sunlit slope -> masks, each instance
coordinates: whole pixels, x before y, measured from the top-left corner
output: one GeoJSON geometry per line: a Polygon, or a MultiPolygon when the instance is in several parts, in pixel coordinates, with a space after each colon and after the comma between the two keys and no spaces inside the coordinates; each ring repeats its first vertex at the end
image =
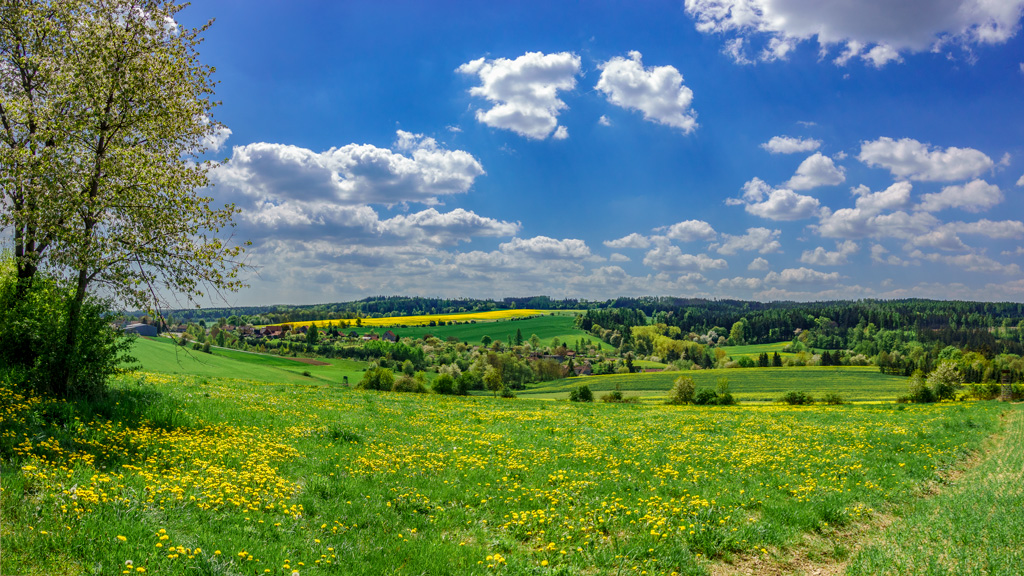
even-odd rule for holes
{"type": "Polygon", "coordinates": [[[177,346],[165,339],[155,340],[140,338],[135,341],[132,352],[143,370],[171,374],[184,374],[206,377],[244,378],[269,382],[296,383],[341,383],[347,375],[351,384],[359,381],[365,363],[342,360],[319,360],[323,365],[314,365],[287,358],[250,353],[234,350],[214,348],[209,354],[186,347],[177,346]]]}
{"type": "Polygon", "coordinates": [[[847,401],[891,401],[906,393],[907,379],[903,377],[881,374],[876,367],[786,367],[782,368],[746,368],[673,372],[662,372],[580,377],[539,384],[520,394],[527,395],[535,394],[555,398],[567,397],[568,390],[585,383],[593,391],[621,390],[635,392],[642,396],[667,396],[676,378],[682,375],[691,376],[699,387],[715,388],[720,377],[728,379],[731,393],[740,400],[755,401],[775,401],[787,391],[804,391],[819,397],[831,393],[839,394],[847,401]]]}

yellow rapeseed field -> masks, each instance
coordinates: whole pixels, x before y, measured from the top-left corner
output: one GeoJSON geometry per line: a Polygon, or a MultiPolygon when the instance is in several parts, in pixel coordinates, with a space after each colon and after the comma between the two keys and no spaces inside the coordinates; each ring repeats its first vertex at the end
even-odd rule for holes
{"type": "MultiPolygon", "coordinates": [[[[360,325],[370,327],[407,326],[426,326],[432,321],[436,323],[445,322],[488,322],[518,318],[533,317],[550,313],[550,311],[534,309],[512,309],[494,311],[448,314],[398,316],[379,318],[359,318],[360,325]]],[[[347,326],[352,327],[356,325],[356,319],[345,319],[341,320],[324,320],[285,323],[295,328],[316,324],[319,327],[327,327],[330,323],[338,327],[343,321],[347,326]]]]}

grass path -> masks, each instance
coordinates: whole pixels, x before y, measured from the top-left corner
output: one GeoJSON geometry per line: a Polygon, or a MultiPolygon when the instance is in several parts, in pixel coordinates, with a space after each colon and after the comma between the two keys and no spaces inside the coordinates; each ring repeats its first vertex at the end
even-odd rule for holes
{"type": "Polygon", "coordinates": [[[976,455],[941,473],[943,482],[924,486],[920,496],[896,506],[895,517],[889,512],[877,512],[868,524],[855,524],[832,531],[805,534],[802,542],[788,549],[777,549],[769,556],[744,555],[710,566],[711,576],[753,575],[764,576],[955,576],[968,575],[1019,576],[1024,566],[1024,449],[1024,404],[1018,404],[1003,414],[1003,429],[983,444],[976,455]]]}
{"type": "Polygon", "coordinates": [[[1018,404],[1004,414],[1005,422],[1002,434],[993,438],[984,450],[980,461],[946,486],[939,488],[937,495],[915,501],[905,515],[886,528],[878,538],[871,541],[851,560],[846,573],[850,576],[873,575],[961,575],[1016,576],[1024,572],[1024,405],[1018,404]]]}

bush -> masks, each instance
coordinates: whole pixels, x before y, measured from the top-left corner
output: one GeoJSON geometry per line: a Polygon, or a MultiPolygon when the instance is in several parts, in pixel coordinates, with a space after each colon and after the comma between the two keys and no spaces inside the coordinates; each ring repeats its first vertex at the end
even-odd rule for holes
{"type": "Polygon", "coordinates": [[[429,391],[426,385],[424,376],[421,371],[413,376],[404,373],[396,379],[395,379],[391,389],[394,392],[419,393],[426,393],[429,391]]]}
{"type": "Polygon", "coordinates": [[[704,388],[695,393],[693,401],[695,405],[718,405],[718,396],[713,390],[704,388]]]}
{"type": "Polygon", "coordinates": [[[367,369],[357,386],[359,389],[389,391],[393,388],[395,381],[393,372],[389,369],[380,367],[374,365],[367,369]]]}
{"type": "Polygon", "coordinates": [[[694,402],[695,388],[695,384],[693,378],[686,376],[680,376],[674,381],[674,385],[669,400],[665,403],[673,405],[680,405],[689,404],[694,402]]]}
{"type": "Polygon", "coordinates": [[[59,286],[56,280],[38,274],[32,285],[23,285],[19,291],[13,261],[5,259],[0,264],[0,371],[12,381],[29,387],[42,394],[78,399],[98,398],[105,391],[108,378],[126,372],[134,360],[129,354],[133,339],[111,326],[111,303],[104,300],[88,296],[82,304],[78,325],[74,330],[74,344],[71,350],[68,344],[69,327],[74,291],[59,286]]]}
{"type": "Polygon", "coordinates": [[[584,384],[571,390],[570,389],[569,400],[573,402],[593,402],[594,398],[593,392],[589,388],[588,386],[584,384]]]}
{"type": "Polygon", "coordinates": [[[501,390],[500,394],[502,398],[515,398],[516,396],[512,389],[506,385],[501,390]]]}
{"type": "Polygon", "coordinates": [[[779,401],[791,405],[808,405],[812,404],[816,401],[811,394],[801,391],[789,391],[782,396],[779,401]]]}
{"type": "Polygon", "coordinates": [[[618,390],[615,390],[607,394],[601,396],[601,401],[608,403],[614,403],[623,401],[623,396],[622,392],[618,390]]]}
{"type": "Polygon", "coordinates": [[[941,401],[947,399],[955,399],[957,393],[963,384],[963,379],[955,364],[951,362],[942,362],[937,368],[928,375],[926,382],[931,389],[936,401],[941,401]]]}
{"type": "Polygon", "coordinates": [[[920,403],[931,403],[936,401],[936,397],[933,391],[928,385],[921,370],[917,370],[911,377],[909,385],[908,395],[904,398],[907,402],[920,403]]]}
{"type": "Polygon", "coordinates": [[[829,405],[841,405],[846,403],[843,397],[836,393],[828,393],[823,397],[822,401],[829,405]]]}
{"type": "Polygon", "coordinates": [[[456,389],[456,383],[454,378],[449,373],[441,373],[435,381],[433,386],[434,392],[444,395],[450,395],[455,393],[456,389]]]}

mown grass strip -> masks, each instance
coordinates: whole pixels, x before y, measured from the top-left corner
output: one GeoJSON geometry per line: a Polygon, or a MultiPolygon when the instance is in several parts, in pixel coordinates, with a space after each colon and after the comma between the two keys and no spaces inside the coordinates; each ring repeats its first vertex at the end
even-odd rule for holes
{"type": "Polygon", "coordinates": [[[886,529],[879,539],[867,545],[853,558],[846,572],[849,576],[956,575],[1017,576],[1024,570],[1024,449],[1024,405],[1017,405],[1005,414],[1004,433],[989,445],[980,462],[940,490],[937,495],[915,500],[907,513],[886,529]]]}
{"type": "Polygon", "coordinates": [[[882,374],[874,367],[833,367],[744,368],[679,372],[663,372],[605,375],[572,378],[536,384],[520,394],[525,395],[537,394],[549,398],[567,398],[570,389],[585,384],[595,392],[619,389],[625,392],[635,392],[649,395],[653,391],[664,390],[663,395],[667,397],[675,379],[682,375],[692,377],[698,387],[715,388],[719,378],[728,378],[731,393],[739,399],[747,401],[776,401],[787,391],[803,391],[819,397],[829,393],[839,394],[847,401],[891,401],[907,391],[907,378],[882,374]]]}

